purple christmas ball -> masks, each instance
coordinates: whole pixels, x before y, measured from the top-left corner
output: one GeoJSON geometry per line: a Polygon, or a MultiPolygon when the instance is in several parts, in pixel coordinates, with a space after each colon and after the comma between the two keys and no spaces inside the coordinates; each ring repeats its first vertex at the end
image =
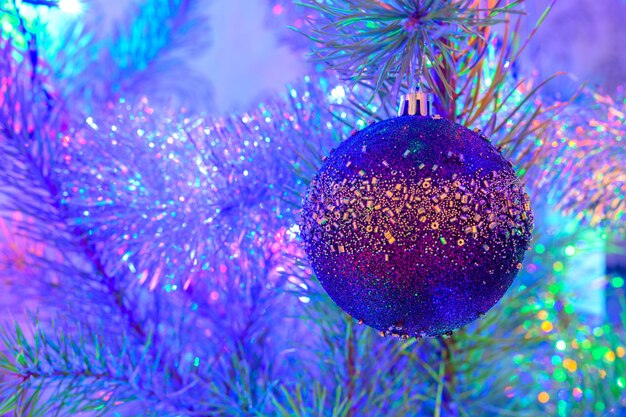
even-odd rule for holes
{"type": "Polygon", "coordinates": [[[327,158],[309,186],[303,203],[300,227],[305,250],[318,279],[333,300],[350,315],[386,335],[423,337],[445,334],[466,325],[487,312],[504,295],[522,266],[521,262],[530,240],[533,221],[529,200],[512,166],[490,142],[487,138],[462,126],[438,117],[402,116],[374,124],[348,138],[327,158]]]}

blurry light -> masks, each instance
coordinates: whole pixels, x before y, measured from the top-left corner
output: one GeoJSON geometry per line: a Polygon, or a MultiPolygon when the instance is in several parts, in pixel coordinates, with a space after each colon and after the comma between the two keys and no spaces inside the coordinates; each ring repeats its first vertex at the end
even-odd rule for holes
{"type": "Polygon", "coordinates": [[[575,254],[576,250],[574,246],[570,245],[568,245],[565,249],[565,254],[569,256],[573,256],[575,254]]]}
{"type": "Polygon", "coordinates": [[[549,394],[547,392],[543,391],[540,394],[539,392],[538,398],[539,402],[544,404],[548,402],[550,398],[549,394]]]}
{"type": "Polygon", "coordinates": [[[611,285],[615,288],[620,288],[624,286],[624,280],[623,278],[618,276],[619,277],[613,277],[611,280],[611,285]]]}
{"type": "Polygon", "coordinates": [[[578,399],[582,398],[582,394],[583,394],[582,390],[578,387],[577,387],[573,389],[573,394],[574,398],[578,399]]]}
{"type": "Polygon", "coordinates": [[[286,235],[287,233],[288,238],[291,240],[295,238],[299,235],[300,231],[299,225],[298,224],[294,224],[288,229],[286,235]]]}
{"type": "Polygon", "coordinates": [[[567,378],[566,372],[561,369],[557,368],[554,372],[553,375],[554,379],[560,382],[562,382],[566,380],[567,378]]]}
{"type": "Polygon", "coordinates": [[[563,271],[564,267],[563,263],[559,261],[558,261],[553,264],[553,269],[555,272],[559,272],[563,271]]]}
{"type": "Polygon", "coordinates": [[[574,360],[568,358],[563,361],[563,367],[569,371],[570,372],[576,372],[577,368],[577,362],[574,360]]]}
{"type": "Polygon", "coordinates": [[[561,340],[559,340],[556,344],[556,348],[561,351],[565,350],[566,346],[566,345],[565,341],[561,340]]]}
{"type": "Polygon", "coordinates": [[[82,12],[83,8],[81,2],[78,0],[59,0],[58,5],[59,8],[62,12],[70,14],[77,14],[81,12],[82,12]]]}
{"type": "Polygon", "coordinates": [[[346,98],[346,94],[344,88],[340,85],[331,90],[331,98],[336,102],[340,104],[341,104],[342,99],[346,98]]]}
{"type": "Polygon", "coordinates": [[[545,251],[545,246],[542,244],[537,244],[535,248],[536,253],[541,254],[543,254],[545,251]]]}
{"type": "Polygon", "coordinates": [[[96,124],[91,116],[90,116],[86,118],[86,123],[95,130],[99,129],[98,128],[97,124],[96,124]]]}
{"type": "Polygon", "coordinates": [[[11,33],[13,31],[13,27],[8,21],[4,21],[3,23],[2,21],[2,27],[3,31],[7,33],[11,33]]]}

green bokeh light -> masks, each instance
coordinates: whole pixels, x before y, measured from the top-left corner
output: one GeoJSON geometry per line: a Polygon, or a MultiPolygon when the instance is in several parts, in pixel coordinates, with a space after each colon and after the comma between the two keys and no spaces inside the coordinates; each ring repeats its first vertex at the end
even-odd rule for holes
{"type": "Polygon", "coordinates": [[[624,285],[624,280],[622,277],[616,276],[618,277],[613,277],[611,280],[611,285],[615,288],[622,288],[624,285]]]}
{"type": "Polygon", "coordinates": [[[562,262],[558,261],[555,261],[553,265],[553,270],[557,273],[562,272],[564,269],[564,265],[562,262]]]}
{"type": "Polygon", "coordinates": [[[562,382],[566,380],[567,376],[564,370],[560,368],[558,368],[554,371],[553,375],[554,379],[559,382],[562,382]]]}

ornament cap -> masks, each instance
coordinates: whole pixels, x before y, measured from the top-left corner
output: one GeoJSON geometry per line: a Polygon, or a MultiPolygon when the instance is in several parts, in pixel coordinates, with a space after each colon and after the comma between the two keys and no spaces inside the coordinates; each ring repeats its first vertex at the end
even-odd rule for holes
{"type": "Polygon", "coordinates": [[[432,115],[432,95],[424,92],[416,91],[402,95],[398,112],[398,116],[414,115],[423,116],[428,116],[432,115]]]}

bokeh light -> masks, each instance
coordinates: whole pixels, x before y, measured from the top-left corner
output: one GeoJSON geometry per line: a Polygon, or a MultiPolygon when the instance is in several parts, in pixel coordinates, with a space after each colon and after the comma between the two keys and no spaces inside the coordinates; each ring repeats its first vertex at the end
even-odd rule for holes
{"type": "Polygon", "coordinates": [[[77,14],[83,12],[83,6],[80,0],[59,0],[58,5],[59,8],[62,12],[70,14],[77,14]]]}

